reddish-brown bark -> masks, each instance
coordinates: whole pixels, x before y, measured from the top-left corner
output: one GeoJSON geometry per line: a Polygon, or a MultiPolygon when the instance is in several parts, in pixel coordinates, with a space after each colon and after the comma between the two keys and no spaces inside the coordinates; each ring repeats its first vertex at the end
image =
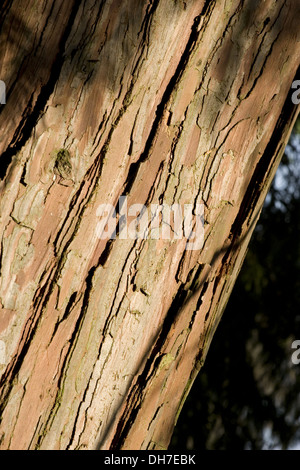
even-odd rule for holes
{"type": "Polygon", "coordinates": [[[240,268],[252,232],[298,111],[289,96],[299,60],[298,0],[257,2],[252,0],[190,1],[151,0],[49,2],[12,0],[4,2],[0,19],[3,33],[1,78],[7,86],[7,103],[1,106],[1,175],[0,226],[1,230],[0,339],[5,343],[6,363],[1,366],[1,449],[147,449],[167,447],[182,403],[202,363],[240,268]],[[113,239],[108,241],[97,238],[98,205],[111,204],[116,207],[120,195],[128,196],[128,203],[205,204],[204,246],[194,252],[185,249],[186,240],[113,239]],[[54,169],[59,150],[67,150],[72,168],[69,178],[54,169]]]}

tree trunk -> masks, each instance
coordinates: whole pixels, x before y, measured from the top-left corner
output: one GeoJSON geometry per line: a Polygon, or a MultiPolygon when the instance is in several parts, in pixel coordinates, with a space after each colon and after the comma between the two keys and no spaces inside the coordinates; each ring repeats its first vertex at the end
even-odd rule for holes
{"type": "Polygon", "coordinates": [[[216,1],[148,0],[66,1],[6,0],[0,16],[2,69],[0,77],[6,87],[6,104],[1,105],[1,226],[0,333],[2,355],[0,448],[6,449],[158,449],[167,447],[180,409],[205,356],[245,255],[245,251],[298,111],[291,99],[290,90],[297,71],[299,54],[299,0],[224,0],[216,1]],[[135,204],[179,204],[204,205],[204,241],[199,249],[186,249],[187,231],[182,238],[121,237],[121,224],[116,227],[117,237],[101,238],[99,206],[110,203],[116,210],[116,220],[125,221],[118,203],[120,196],[127,196],[127,208],[135,204]]]}

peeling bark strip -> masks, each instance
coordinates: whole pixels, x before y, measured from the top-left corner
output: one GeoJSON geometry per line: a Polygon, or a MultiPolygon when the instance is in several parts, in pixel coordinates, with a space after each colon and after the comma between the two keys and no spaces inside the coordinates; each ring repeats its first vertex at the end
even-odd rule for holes
{"type": "Polygon", "coordinates": [[[0,338],[2,349],[0,395],[0,440],[2,449],[158,449],[167,447],[178,415],[194,379],[204,361],[210,343],[242,263],[248,243],[299,109],[291,101],[290,90],[298,68],[300,6],[298,0],[230,1],[133,0],[50,2],[6,0],[0,14],[2,67],[0,78],[6,85],[6,104],[0,106],[1,134],[1,184],[0,215],[1,239],[0,274],[0,338]],[[185,250],[185,240],[121,239],[100,240],[97,236],[97,210],[102,203],[114,206],[119,223],[123,223],[117,201],[127,195],[128,205],[205,204],[204,246],[198,251],[185,250]]]}

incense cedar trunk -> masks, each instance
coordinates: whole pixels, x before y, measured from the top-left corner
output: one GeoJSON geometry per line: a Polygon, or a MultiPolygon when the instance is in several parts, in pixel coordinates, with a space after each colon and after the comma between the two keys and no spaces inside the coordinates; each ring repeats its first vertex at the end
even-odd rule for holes
{"type": "Polygon", "coordinates": [[[168,446],[178,414],[202,364],[244,258],[247,246],[299,109],[290,98],[299,63],[299,0],[241,0],[199,1],[152,0],[70,1],[4,0],[0,14],[1,36],[1,79],[5,85],[6,103],[1,105],[0,226],[1,233],[0,324],[1,355],[0,408],[0,449],[160,449],[168,446]],[[134,204],[204,204],[204,239],[200,250],[186,250],[186,239],[116,238],[101,239],[97,234],[100,204],[110,204],[116,208],[120,196],[127,196],[128,207],[134,204]]]}

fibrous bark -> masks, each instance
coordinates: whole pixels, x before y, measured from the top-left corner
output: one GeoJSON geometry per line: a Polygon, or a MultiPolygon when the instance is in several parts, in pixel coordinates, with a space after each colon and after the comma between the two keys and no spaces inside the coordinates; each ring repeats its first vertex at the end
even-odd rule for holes
{"type": "Polygon", "coordinates": [[[229,0],[211,1],[131,0],[51,2],[6,0],[0,18],[3,38],[1,79],[6,85],[6,104],[1,106],[1,218],[0,340],[5,344],[6,362],[1,368],[1,449],[158,449],[168,445],[177,415],[203,361],[243,260],[248,243],[298,111],[290,98],[290,89],[297,72],[299,52],[298,0],[229,0]],[[186,240],[116,239],[100,240],[97,234],[99,204],[112,204],[118,210],[118,199],[125,194],[129,204],[205,204],[204,243],[200,250],[185,250],[186,240]],[[59,168],[58,155],[69,158],[67,175],[59,168]]]}

